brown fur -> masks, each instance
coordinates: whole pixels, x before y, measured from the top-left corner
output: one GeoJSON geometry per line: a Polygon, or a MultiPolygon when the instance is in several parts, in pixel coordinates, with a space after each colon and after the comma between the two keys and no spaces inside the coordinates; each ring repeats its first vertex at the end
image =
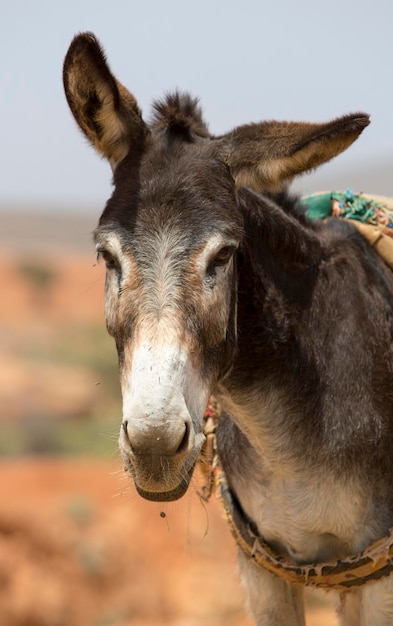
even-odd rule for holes
{"type": "Polygon", "coordinates": [[[227,160],[238,187],[249,186],[257,190],[278,191],[282,186],[283,181],[291,180],[296,175],[314,168],[331,159],[350,146],[360,133],[369,123],[368,115],[358,113],[340,118],[325,124],[263,122],[259,124],[252,124],[240,127],[229,136],[230,149],[227,160]]]}
{"type": "MultiPolygon", "coordinates": [[[[108,325],[118,348],[123,398],[123,421],[119,440],[122,456],[141,496],[153,500],[175,500],[184,494],[203,443],[202,424],[207,400],[212,391],[219,395],[224,409],[217,436],[218,452],[232,489],[246,515],[278,553],[296,563],[331,561],[360,551],[393,526],[393,386],[393,275],[353,226],[336,220],[310,224],[297,198],[284,191],[289,179],[334,157],[351,144],[369,123],[368,114],[354,113],[323,124],[272,121],[243,126],[217,138],[209,134],[196,99],[176,93],[157,104],[151,125],[142,120],[134,98],[113,78],[97,41],[89,33],[75,38],[66,57],[64,73],[67,97],[79,127],[114,167],[114,190],[95,233],[97,243],[109,260],[106,298],[108,325]]],[[[256,567],[243,557],[240,566],[257,626],[304,626],[301,591],[256,567]]],[[[344,626],[388,626],[393,623],[393,581],[390,577],[352,593],[350,601],[342,602],[340,618],[344,626]]]]}
{"type": "Polygon", "coordinates": [[[63,79],[67,100],[75,118],[82,130],[99,153],[104,154],[113,165],[118,164],[127,154],[130,148],[130,141],[131,137],[134,148],[143,145],[145,133],[140,111],[134,98],[112,75],[109,71],[103,51],[92,34],[87,33],[75,38],[70,48],[63,70],[63,79]]]}

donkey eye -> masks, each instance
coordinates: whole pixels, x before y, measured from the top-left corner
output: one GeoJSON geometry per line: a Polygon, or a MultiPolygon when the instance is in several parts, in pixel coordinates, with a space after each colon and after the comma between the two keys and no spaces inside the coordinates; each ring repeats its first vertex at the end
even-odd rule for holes
{"type": "Polygon", "coordinates": [[[209,287],[213,287],[215,283],[217,275],[217,269],[221,267],[225,267],[231,259],[236,248],[233,246],[226,246],[221,248],[217,254],[211,259],[207,267],[205,276],[204,281],[209,287]]]}
{"type": "Polygon", "coordinates": [[[106,250],[102,249],[98,251],[98,257],[102,257],[104,261],[107,269],[109,270],[114,269],[118,271],[120,271],[120,265],[116,258],[110,253],[106,250]]]}
{"type": "Polygon", "coordinates": [[[227,264],[231,258],[234,252],[235,248],[232,246],[225,246],[218,252],[209,265],[211,267],[218,267],[223,266],[227,264]]]}

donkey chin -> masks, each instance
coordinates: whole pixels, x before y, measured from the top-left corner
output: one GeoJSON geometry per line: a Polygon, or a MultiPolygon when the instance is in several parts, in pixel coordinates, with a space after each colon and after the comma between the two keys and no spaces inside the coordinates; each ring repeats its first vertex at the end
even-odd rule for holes
{"type": "Polygon", "coordinates": [[[152,501],[163,502],[175,501],[183,496],[188,489],[199,454],[205,438],[202,433],[194,437],[192,448],[169,455],[152,453],[134,454],[126,435],[122,432],[119,442],[120,451],[125,465],[125,470],[129,472],[133,479],[138,494],[145,499],[152,501]]]}

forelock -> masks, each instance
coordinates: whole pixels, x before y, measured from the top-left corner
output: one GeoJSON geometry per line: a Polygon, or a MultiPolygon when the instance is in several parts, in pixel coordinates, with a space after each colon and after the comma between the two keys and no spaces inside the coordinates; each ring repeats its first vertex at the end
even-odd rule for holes
{"type": "Polygon", "coordinates": [[[153,104],[153,117],[151,123],[151,128],[153,132],[158,132],[166,135],[167,139],[180,139],[191,142],[198,138],[209,138],[209,132],[206,124],[203,119],[202,112],[198,99],[193,97],[189,94],[180,94],[178,91],[171,94],[167,94],[165,98],[161,100],[156,100],[153,104]]]}

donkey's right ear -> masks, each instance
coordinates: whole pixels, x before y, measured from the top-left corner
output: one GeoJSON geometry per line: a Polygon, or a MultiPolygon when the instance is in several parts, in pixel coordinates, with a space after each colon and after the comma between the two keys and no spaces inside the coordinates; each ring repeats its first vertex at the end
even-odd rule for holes
{"type": "Polygon", "coordinates": [[[141,150],[147,133],[147,128],[143,120],[135,98],[128,91],[111,73],[101,46],[93,34],[89,33],[83,33],[75,37],[72,42],[65,58],[63,70],[63,80],[67,100],[74,117],[83,132],[99,153],[107,158],[114,170],[131,149],[141,150]]]}

